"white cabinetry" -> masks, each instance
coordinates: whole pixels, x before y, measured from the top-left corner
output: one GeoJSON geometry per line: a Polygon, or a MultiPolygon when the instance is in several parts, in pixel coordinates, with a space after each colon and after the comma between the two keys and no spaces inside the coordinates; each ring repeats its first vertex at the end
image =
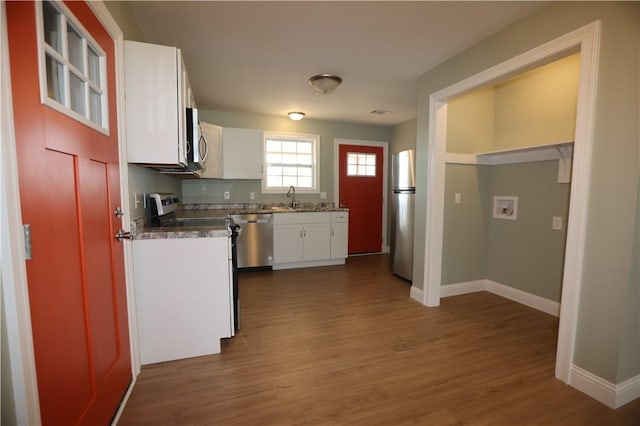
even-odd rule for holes
{"type": "Polygon", "coordinates": [[[341,211],[339,215],[334,212],[305,212],[301,213],[274,213],[274,269],[281,269],[342,264],[347,256],[346,249],[347,227],[348,215],[341,211]],[[336,215],[336,224],[332,223],[332,215],[336,215]]]}
{"type": "Polygon", "coordinates": [[[223,149],[222,144],[222,127],[204,122],[200,122],[202,132],[207,141],[208,150],[204,165],[204,169],[200,175],[201,178],[223,178],[223,162],[222,153],[223,149]]]}
{"type": "Polygon", "coordinates": [[[348,253],[348,222],[349,212],[331,212],[331,259],[343,259],[347,257],[348,253]]]}
{"type": "Polygon", "coordinates": [[[222,131],[223,171],[223,179],[251,179],[258,180],[262,179],[263,149],[263,131],[255,129],[230,128],[224,127],[222,131]]]}
{"type": "Polygon", "coordinates": [[[193,107],[195,103],[179,48],[129,41],[124,41],[124,68],[127,144],[129,162],[153,165],[174,166],[183,166],[187,164],[185,115],[185,107],[193,107]]]}
{"type": "Polygon", "coordinates": [[[219,237],[215,238],[178,238],[133,240],[133,256],[138,326],[142,364],[147,364],[221,352],[219,339],[233,336],[232,272],[229,267],[230,249],[230,238],[219,237]]]}

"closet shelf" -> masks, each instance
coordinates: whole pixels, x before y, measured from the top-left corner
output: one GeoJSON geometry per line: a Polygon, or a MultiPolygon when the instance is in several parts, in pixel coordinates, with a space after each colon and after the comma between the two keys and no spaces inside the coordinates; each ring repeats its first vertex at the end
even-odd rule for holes
{"type": "Polygon", "coordinates": [[[496,165],[551,160],[572,158],[573,141],[523,147],[470,154],[446,153],[446,163],[492,165],[496,165]]]}

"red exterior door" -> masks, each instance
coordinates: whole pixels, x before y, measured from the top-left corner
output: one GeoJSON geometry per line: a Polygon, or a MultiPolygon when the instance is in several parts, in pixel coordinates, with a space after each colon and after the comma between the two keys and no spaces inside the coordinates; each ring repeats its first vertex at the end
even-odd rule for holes
{"type": "Polygon", "coordinates": [[[382,218],[383,196],[383,147],[348,145],[339,145],[339,202],[340,206],[349,208],[348,254],[381,252],[382,247],[382,218]],[[352,160],[350,164],[349,156],[352,160]]]}
{"type": "Polygon", "coordinates": [[[109,424],[131,379],[130,355],[122,244],[113,238],[122,221],[112,213],[120,202],[114,56],[114,43],[85,2],[67,2],[67,6],[106,53],[109,120],[109,136],[42,104],[40,99],[36,21],[36,7],[43,7],[41,2],[6,2],[16,143],[23,223],[31,225],[33,258],[26,262],[41,417],[44,425],[109,424]]]}

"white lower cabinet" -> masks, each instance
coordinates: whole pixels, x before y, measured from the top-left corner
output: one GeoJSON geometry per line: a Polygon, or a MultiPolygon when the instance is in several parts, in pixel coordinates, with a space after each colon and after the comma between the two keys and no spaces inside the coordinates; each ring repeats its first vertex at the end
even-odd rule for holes
{"type": "MultiPolygon", "coordinates": [[[[274,213],[274,269],[282,269],[315,266],[343,264],[347,256],[346,243],[347,233],[347,223],[343,222],[332,223],[332,212],[306,212],[302,213],[274,213]]],[[[343,216],[345,212],[341,212],[343,216]]]]}
{"type": "Polygon", "coordinates": [[[221,352],[219,339],[233,336],[232,273],[229,266],[230,240],[224,237],[205,238],[177,238],[133,240],[133,260],[136,296],[138,332],[142,365],[221,352]]]}
{"type": "Polygon", "coordinates": [[[331,259],[345,259],[348,255],[348,224],[349,212],[331,212],[331,259]]]}

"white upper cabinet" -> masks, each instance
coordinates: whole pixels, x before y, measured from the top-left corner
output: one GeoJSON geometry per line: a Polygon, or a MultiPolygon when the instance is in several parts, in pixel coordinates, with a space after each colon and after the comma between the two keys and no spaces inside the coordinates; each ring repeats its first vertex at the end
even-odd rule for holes
{"type": "Polygon", "coordinates": [[[208,151],[204,163],[204,169],[200,175],[201,178],[223,178],[223,172],[222,153],[223,149],[222,144],[222,133],[223,127],[204,122],[200,122],[202,133],[207,141],[208,151]]]}
{"type": "Polygon", "coordinates": [[[125,94],[128,161],[132,163],[167,165],[187,165],[185,114],[185,108],[194,102],[184,67],[180,49],[172,47],[129,41],[124,41],[125,94]]]}
{"type": "Polygon", "coordinates": [[[263,131],[255,129],[231,128],[224,127],[222,131],[222,137],[223,179],[249,179],[258,180],[262,179],[263,149],[263,131]]]}

